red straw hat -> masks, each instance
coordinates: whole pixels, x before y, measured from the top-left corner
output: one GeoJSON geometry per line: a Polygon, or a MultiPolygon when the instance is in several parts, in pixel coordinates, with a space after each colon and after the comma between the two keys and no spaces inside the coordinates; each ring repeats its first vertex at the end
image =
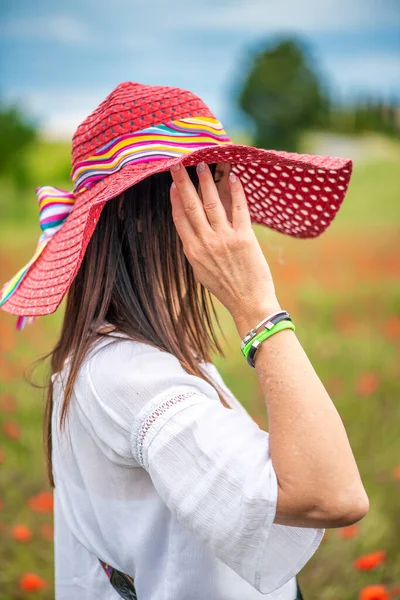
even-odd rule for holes
{"type": "Polygon", "coordinates": [[[50,314],[57,309],[76,275],[104,204],[141,180],[155,173],[169,170],[172,165],[181,162],[186,166],[196,165],[200,160],[207,163],[230,162],[234,173],[239,176],[244,187],[252,221],[293,237],[310,238],[319,236],[330,224],[341,205],[348,187],[353,164],[350,159],[300,154],[261,149],[232,143],[221,124],[201,99],[189,91],[169,86],[153,86],[127,82],[119,84],[77,129],[72,139],[72,171],[73,193],[46,186],[37,189],[42,232],[34,256],[15,276],[4,284],[1,290],[0,306],[6,311],[19,317],[16,329],[21,329],[36,316],[50,314]]]}

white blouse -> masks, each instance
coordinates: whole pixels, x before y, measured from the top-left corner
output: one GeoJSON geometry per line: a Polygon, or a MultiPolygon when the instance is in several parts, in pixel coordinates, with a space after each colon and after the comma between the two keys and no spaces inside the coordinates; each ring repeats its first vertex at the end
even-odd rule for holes
{"type": "Polygon", "coordinates": [[[53,469],[55,481],[55,600],[120,600],[99,562],[99,558],[133,578],[138,600],[294,600],[296,596],[296,575],[313,555],[322,540],[325,529],[293,527],[274,523],[278,493],[277,478],[270,455],[268,432],[261,430],[226,385],[213,363],[200,363],[228,397],[232,411],[222,406],[215,388],[199,377],[187,373],[173,355],[118,334],[117,339],[101,338],[84,359],[74,387],[65,429],[60,432],[59,424],[65,378],[69,363],[67,359],[62,372],[53,375],[53,469]]]}

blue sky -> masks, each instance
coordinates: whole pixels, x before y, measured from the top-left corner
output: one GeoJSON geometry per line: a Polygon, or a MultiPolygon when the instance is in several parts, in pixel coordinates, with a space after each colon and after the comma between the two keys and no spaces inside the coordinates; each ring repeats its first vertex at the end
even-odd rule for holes
{"type": "Polygon", "coordinates": [[[7,99],[18,99],[30,114],[37,118],[46,134],[61,137],[69,137],[78,125],[119,82],[129,80],[152,84],[174,85],[189,89],[203,98],[228,130],[245,124],[234,104],[234,93],[245,73],[253,52],[264,43],[283,35],[298,35],[308,44],[319,68],[338,97],[344,99],[367,93],[400,99],[400,0],[260,0],[122,0],[51,0],[0,2],[0,94],[7,99]]]}

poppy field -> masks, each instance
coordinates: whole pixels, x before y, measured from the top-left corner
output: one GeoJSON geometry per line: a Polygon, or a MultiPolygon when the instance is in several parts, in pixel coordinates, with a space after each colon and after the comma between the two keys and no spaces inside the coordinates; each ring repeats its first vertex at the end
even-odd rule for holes
{"type": "MultiPolygon", "coordinates": [[[[359,523],[348,527],[327,530],[319,549],[298,576],[305,600],[387,600],[400,597],[400,180],[400,147],[382,157],[356,164],[349,192],[335,220],[320,238],[309,240],[293,239],[256,225],[255,229],[273,274],[280,304],[292,315],[297,335],[342,417],[370,502],[370,511],[359,523]]],[[[33,371],[30,366],[34,360],[50,351],[58,336],[63,310],[62,305],[56,314],[38,318],[21,332],[15,330],[16,317],[0,312],[0,600],[18,600],[29,598],[48,600],[53,599],[53,495],[46,478],[41,426],[44,404],[42,388],[30,385],[25,379],[26,374],[40,385],[47,373],[42,365],[33,371]]],[[[225,308],[215,301],[224,337],[220,336],[226,357],[215,357],[215,363],[228,386],[262,428],[268,429],[267,413],[255,370],[249,368],[240,351],[240,340],[233,322],[225,308]]],[[[0,279],[3,284],[32,256],[40,231],[38,221],[3,221],[0,242],[0,279]]],[[[37,164],[46,160],[36,155],[37,164]]],[[[58,182],[48,178],[42,184],[58,182]]]]}

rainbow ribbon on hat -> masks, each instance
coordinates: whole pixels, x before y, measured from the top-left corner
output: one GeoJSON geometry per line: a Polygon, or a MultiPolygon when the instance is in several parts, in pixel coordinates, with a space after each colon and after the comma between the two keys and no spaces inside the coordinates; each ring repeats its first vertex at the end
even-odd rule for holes
{"type": "MultiPolygon", "coordinates": [[[[35,253],[26,265],[11,279],[4,284],[0,291],[0,306],[14,294],[55,233],[61,228],[74,206],[78,194],[89,189],[101,179],[118,171],[128,164],[138,164],[179,157],[205,147],[232,143],[220,122],[215,118],[200,116],[174,120],[164,124],[152,126],[139,131],[119,136],[107,144],[90,157],[76,164],[71,173],[71,179],[74,185],[74,192],[69,192],[50,186],[38,187],[36,191],[39,207],[39,222],[43,232],[39,239],[35,253]]],[[[33,323],[34,316],[20,315],[17,321],[16,329],[23,329],[27,323],[33,323]]]]}
{"type": "Polygon", "coordinates": [[[137,164],[151,162],[169,158],[175,158],[212,145],[218,145],[232,143],[220,122],[214,118],[206,117],[192,117],[173,121],[166,124],[157,125],[132,133],[122,135],[111,141],[91,157],[80,162],[74,167],[71,177],[75,185],[75,192],[88,188],[105,176],[116,172],[128,164],[133,163],[137,164]]]}
{"type": "MultiPolygon", "coordinates": [[[[36,250],[33,256],[25,266],[17,272],[17,274],[2,287],[1,294],[0,306],[14,293],[26,275],[31,266],[35,263],[52,237],[61,227],[69,213],[72,211],[75,201],[74,192],[66,192],[57,188],[46,186],[36,189],[39,206],[39,217],[40,227],[43,232],[39,239],[36,250]]],[[[26,323],[30,323],[34,321],[34,316],[18,316],[16,329],[23,329],[26,323]]]]}

